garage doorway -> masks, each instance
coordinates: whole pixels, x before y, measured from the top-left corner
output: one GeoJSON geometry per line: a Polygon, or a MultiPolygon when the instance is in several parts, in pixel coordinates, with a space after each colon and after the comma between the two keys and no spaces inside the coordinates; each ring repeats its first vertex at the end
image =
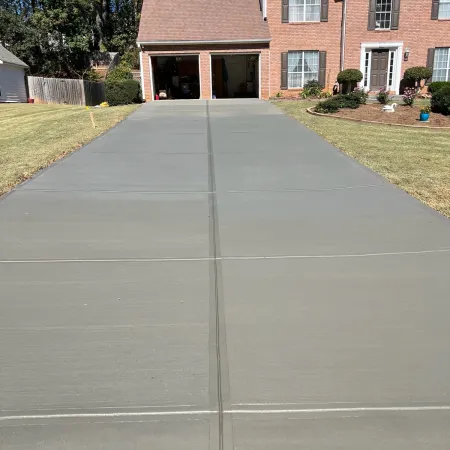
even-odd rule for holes
{"type": "Polygon", "coordinates": [[[151,61],[153,80],[153,94],[155,99],[163,100],[188,99],[200,99],[199,55],[186,55],[174,56],[170,56],[152,56],[151,61]]]}
{"type": "Polygon", "coordinates": [[[211,70],[212,98],[260,98],[260,58],[259,54],[222,54],[220,55],[211,55],[211,70]]]}

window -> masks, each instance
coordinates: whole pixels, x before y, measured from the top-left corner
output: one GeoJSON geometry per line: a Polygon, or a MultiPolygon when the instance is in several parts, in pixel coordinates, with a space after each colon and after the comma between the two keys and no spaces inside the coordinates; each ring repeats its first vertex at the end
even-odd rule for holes
{"type": "Polygon", "coordinates": [[[394,64],[395,57],[395,53],[394,51],[390,51],[389,73],[388,88],[390,89],[393,83],[394,64]]]}
{"type": "Polygon", "coordinates": [[[450,0],[440,0],[439,3],[439,13],[438,18],[441,19],[450,19],[450,0]]]}
{"type": "Polygon", "coordinates": [[[364,87],[368,87],[369,69],[371,52],[365,52],[364,74],[364,87]]]}
{"type": "Polygon", "coordinates": [[[319,76],[319,51],[300,51],[296,52],[288,52],[288,88],[302,88],[309,80],[318,80],[319,76]]]}
{"type": "Polygon", "coordinates": [[[376,0],[376,24],[375,29],[390,29],[391,27],[392,2],[393,0],[376,0]]]}
{"type": "Polygon", "coordinates": [[[289,0],[289,22],[309,22],[320,21],[320,16],[321,0],[289,0]]]}
{"type": "Polygon", "coordinates": [[[436,48],[435,51],[433,71],[433,78],[432,76],[433,81],[450,81],[450,48],[436,48]]]}

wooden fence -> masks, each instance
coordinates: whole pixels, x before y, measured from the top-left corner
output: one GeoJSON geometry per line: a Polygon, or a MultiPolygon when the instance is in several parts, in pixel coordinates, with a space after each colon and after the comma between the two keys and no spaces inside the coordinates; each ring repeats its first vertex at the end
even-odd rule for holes
{"type": "Polygon", "coordinates": [[[105,87],[103,82],[93,82],[77,79],[66,79],[38,77],[28,76],[29,97],[34,99],[35,103],[54,104],[65,104],[87,106],[94,106],[99,104],[105,100],[105,87]]]}

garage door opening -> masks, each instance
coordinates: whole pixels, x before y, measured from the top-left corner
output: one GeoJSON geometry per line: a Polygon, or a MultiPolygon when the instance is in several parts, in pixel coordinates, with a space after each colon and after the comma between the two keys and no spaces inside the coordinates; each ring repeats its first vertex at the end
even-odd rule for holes
{"type": "Polygon", "coordinates": [[[213,98],[259,98],[259,79],[260,75],[259,62],[259,54],[228,54],[226,55],[211,55],[212,90],[213,98]]]}
{"type": "Polygon", "coordinates": [[[159,56],[151,58],[153,73],[153,95],[161,100],[170,99],[200,99],[199,59],[198,55],[184,55],[182,56],[159,56]]]}

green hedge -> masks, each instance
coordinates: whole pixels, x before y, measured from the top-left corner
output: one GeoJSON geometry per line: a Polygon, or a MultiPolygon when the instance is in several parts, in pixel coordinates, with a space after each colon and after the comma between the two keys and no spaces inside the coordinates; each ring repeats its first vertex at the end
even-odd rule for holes
{"type": "Polygon", "coordinates": [[[404,74],[404,79],[407,80],[413,80],[417,82],[421,80],[425,80],[431,78],[432,74],[432,69],[428,67],[416,66],[417,67],[412,67],[406,70],[404,74]]]}
{"type": "Polygon", "coordinates": [[[444,115],[450,115],[450,86],[445,86],[433,93],[431,101],[431,108],[433,112],[440,113],[444,115]]]}
{"type": "Polygon", "coordinates": [[[115,81],[111,81],[107,80],[105,84],[105,88],[106,100],[110,106],[122,105],[141,102],[140,89],[140,83],[135,80],[115,81]]]}
{"type": "Polygon", "coordinates": [[[332,97],[324,101],[318,103],[314,110],[317,112],[326,114],[336,112],[340,109],[346,108],[353,109],[357,109],[360,105],[365,103],[367,99],[367,95],[363,92],[358,91],[347,94],[340,94],[332,97]]]}
{"type": "Polygon", "coordinates": [[[430,93],[434,93],[446,86],[450,86],[450,81],[436,81],[438,82],[433,82],[429,84],[428,88],[430,93]]]}

